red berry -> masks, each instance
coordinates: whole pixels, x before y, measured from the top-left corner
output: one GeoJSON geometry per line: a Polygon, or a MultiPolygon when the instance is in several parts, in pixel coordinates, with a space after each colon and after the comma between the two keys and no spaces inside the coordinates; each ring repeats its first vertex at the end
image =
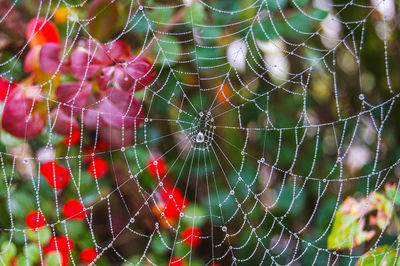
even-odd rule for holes
{"type": "Polygon", "coordinates": [[[34,229],[39,228],[45,225],[46,223],[45,218],[41,212],[36,211],[32,211],[28,213],[25,219],[26,224],[28,228],[34,229]]]}
{"type": "Polygon", "coordinates": [[[41,173],[47,181],[51,187],[58,189],[61,189],[68,185],[70,177],[70,175],[68,169],[58,164],[54,161],[51,161],[44,163],[41,166],[41,170],[40,168],[41,173]]]}
{"type": "Polygon", "coordinates": [[[180,257],[174,256],[176,257],[171,258],[168,265],[171,266],[171,265],[176,266],[184,266],[186,263],[184,259],[180,257]]]}
{"type": "Polygon", "coordinates": [[[56,237],[51,237],[48,244],[45,248],[45,252],[48,253],[52,251],[57,251],[57,250],[62,253],[68,253],[74,249],[74,243],[68,237],[64,236],[58,236],[56,237]],[[57,247],[56,245],[57,243],[57,247]]]}
{"type": "Polygon", "coordinates": [[[196,246],[200,245],[202,233],[200,229],[196,227],[190,227],[188,228],[187,228],[183,231],[182,236],[184,242],[189,245],[192,246],[196,247],[196,246]]]}
{"type": "Polygon", "coordinates": [[[62,141],[65,146],[72,146],[78,143],[80,139],[80,131],[78,130],[76,130],[72,132],[71,135],[68,135],[64,137],[63,141],[62,141]]]}
{"type": "Polygon", "coordinates": [[[16,257],[12,257],[14,258],[11,258],[10,262],[11,266],[15,266],[18,265],[18,258],[16,257]]]}
{"type": "Polygon", "coordinates": [[[96,145],[96,147],[100,150],[107,150],[109,146],[109,144],[107,142],[103,141],[98,141],[96,145]]]}
{"type": "Polygon", "coordinates": [[[95,178],[101,178],[105,175],[108,170],[108,165],[106,161],[104,159],[100,158],[97,157],[97,158],[92,159],[91,164],[90,162],[88,170],[90,175],[95,178]]]}
{"type": "Polygon", "coordinates": [[[151,174],[156,177],[160,176],[161,177],[165,175],[167,171],[167,166],[165,160],[161,158],[151,158],[148,162],[148,170],[150,173],[151,174]]]}
{"type": "Polygon", "coordinates": [[[95,260],[97,256],[97,253],[95,249],[91,248],[86,248],[81,252],[80,257],[80,261],[88,264],[95,260]]]}
{"type": "Polygon", "coordinates": [[[188,203],[187,199],[182,195],[181,191],[177,188],[163,187],[166,188],[161,190],[161,196],[163,200],[165,205],[163,210],[164,214],[167,218],[177,218],[180,214],[182,212],[185,210],[188,203]]]}
{"type": "Polygon", "coordinates": [[[212,264],[209,266],[222,266],[219,264],[212,264]]]}
{"type": "Polygon", "coordinates": [[[71,199],[67,201],[66,201],[63,208],[63,213],[64,217],[68,218],[72,220],[81,220],[85,219],[86,210],[85,212],[84,209],[84,208],[80,201],[75,199],[71,199]]]}
{"type": "Polygon", "coordinates": [[[25,34],[26,35],[26,39],[29,40],[29,43],[31,47],[42,45],[48,42],[56,43],[60,43],[60,38],[58,30],[54,25],[54,24],[47,20],[43,18],[34,18],[28,23],[25,34]]]}

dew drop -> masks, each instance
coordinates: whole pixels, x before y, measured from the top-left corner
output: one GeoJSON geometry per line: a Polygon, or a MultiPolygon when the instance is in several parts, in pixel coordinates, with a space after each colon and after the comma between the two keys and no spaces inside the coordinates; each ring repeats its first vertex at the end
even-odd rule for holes
{"type": "Polygon", "coordinates": [[[199,132],[196,137],[196,142],[199,143],[203,143],[204,141],[204,134],[201,132],[199,132]]]}

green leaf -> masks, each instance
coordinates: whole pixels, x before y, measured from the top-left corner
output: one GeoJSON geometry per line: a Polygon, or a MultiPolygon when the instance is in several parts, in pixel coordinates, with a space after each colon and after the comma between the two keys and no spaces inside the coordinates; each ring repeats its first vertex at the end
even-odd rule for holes
{"type": "Polygon", "coordinates": [[[42,245],[46,245],[50,239],[50,238],[52,235],[51,230],[47,227],[43,227],[45,228],[41,228],[38,232],[34,230],[28,230],[26,231],[28,239],[33,242],[38,243],[39,238],[40,240],[40,244],[42,245]]]}
{"type": "Polygon", "coordinates": [[[376,210],[377,212],[376,216],[370,215],[370,225],[376,225],[383,230],[389,223],[392,214],[391,207],[391,201],[384,196],[386,195],[379,193],[372,194],[367,198],[363,198],[359,200],[349,197],[342,203],[335,215],[333,226],[328,238],[328,249],[338,249],[351,248],[367,241],[369,241],[377,233],[373,230],[363,230],[366,222],[365,215],[376,210]]]}
{"type": "Polygon", "coordinates": [[[8,147],[14,147],[20,145],[24,143],[24,141],[25,140],[16,138],[4,131],[1,131],[0,134],[0,142],[4,145],[8,147]]]}
{"type": "Polygon", "coordinates": [[[3,63],[8,62],[7,63],[1,66],[0,65],[0,70],[3,74],[4,72],[4,77],[9,79],[13,79],[13,81],[19,80],[23,78],[24,78],[25,74],[23,67],[23,63],[18,59],[18,57],[13,58],[13,55],[9,53],[5,53],[1,59],[3,63]],[[9,59],[11,61],[7,62],[9,59]]]}
{"type": "Polygon", "coordinates": [[[205,210],[201,207],[202,206],[197,204],[197,205],[192,204],[188,206],[188,207],[185,211],[185,215],[183,219],[182,220],[183,227],[190,227],[192,226],[199,227],[203,226],[206,221],[207,221],[206,216],[205,210]]]}
{"type": "Polygon", "coordinates": [[[328,12],[328,11],[316,8],[314,8],[311,13],[310,15],[315,18],[318,19],[322,20],[323,19],[327,17],[329,13],[328,12]]]}
{"type": "Polygon", "coordinates": [[[59,266],[62,259],[61,255],[58,254],[61,254],[57,251],[53,251],[55,252],[51,252],[45,257],[46,265],[51,266],[59,266]]]}
{"type": "Polygon", "coordinates": [[[112,35],[113,34],[117,24],[118,13],[118,9],[117,5],[118,1],[112,2],[108,0],[94,0],[89,4],[88,11],[88,16],[87,14],[88,19],[93,19],[88,26],[88,30],[91,35],[95,38],[101,41],[105,41],[109,40],[112,35]]]}
{"type": "Polygon", "coordinates": [[[23,218],[30,211],[35,209],[35,202],[33,197],[21,191],[13,194],[11,197],[10,203],[12,212],[16,217],[23,218]]]}
{"type": "Polygon", "coordinates": [[[307,5],[308,5],[310,0],[293,0],[293,2],[295,2],[298,6],[303,7],[307,5]]]}
{"type": "Polygon", "coordinates": [[[133,18],[131,18],[129,25],[129,29],[131,29],[136,32],[141,33],[145,32],[149,30],[149,26],[153,28],[155,27],[151,21],[147,21],[145,17],[142,13],[138,12],[133,18]]]}
{"type": "Polygon", "coordinates": [[[69,236],[73,239],[79,239],[82,234],[87,230],[87,226],[82,221],[76,220],[69,220],[71,221],[67,221],[67,228],[69,236]]]}
{"type": "Polygon", "coordinates": [[[387,196],[392,200],[394,200],[395,204],[400,205],[400,191],[398,190],[397,189],[397,185],[395,184],[386,184],[385,187],[385,191],[387,196]]]}
{"type": "MultiPolygon", "coordinates": [[[[301,214],[305,207],[304,208],[306,201],[306,194],[304,190],[299,194],[301,187],[297,186],[294,189],[292,185],[284,185],[282,189],[281,193],[279,197],[280,199],[278,202],[277,207],[280,211],[287,212],[290,207],[290,212],[288,212],[292,215],[296,215],[301,214]]],[[[280,187],[276,190],[276,194],[280,192],[280,187]]]]}
{"type": "MultiPolygon", "coordinates": [[[[173,15],[173,10],[169,8],[165,8],[167,9],[156,9],[149,13],[148,16],[153,22],[164,23],[168,23],[171,19],[173,15]]],[[[165,25],[159,24],[156,26],[161,27],[159,26],[163,27],[165,25]]]]}
{"type": "Polygon", "coordinates": [[[24,252],[27,256],[27,258],[31,263],[35,263],[39,262],[40,256],[40,251],[38,245],[31,243],[29,243],[26,247],[24,252]]]}
{"type": "Polygon", "coordinates": [[[203,4],[199,3],[195,3],[190,6],[191,7],[186,8],[184,16],[184,20],[189,23],[188,25],[192,26],[192,22],[194,27],[198,24],[204,24],[205,19],[206,17],[205,8],[203,4]]]}
{"type": "Polygon", "coordinates": [[[14,257],[15,257],[17,253],[17,249],[14,243],[12,242],[6,241],[1,244],[1,258],[6,261],[8,261],[14,257]]]}
{"type": "Polygon", "coordinates": [[[181,49],[180,45],[175,37],[169,36],[165,35],[167,36],[163,36],[158,42],[158,45],[155,45],[154,50],[155,53],[158,53],[161,47],[161,51],[159,55],[160,56],[160,60],[165,63],[174,64],[179,58],[181,53],[181,49]]]}
{"type": "MultiPolygon", "coordinates": [[[[384,245],[386,246],[381,246],[369,251],[360,257],[361,258],[357,261],[356,266],[362,265],[363,266],[387,265],[395,265],[396,257],[396,250],[390,246],[384,245]]],[[[400,265],[400,261],[398,259],[396,265],[400,265]]]]}
{"type": "Polygon", "coordinates": [[[269,4],[267,6],[270,11],[273,11],[281,9],[285,7],[288,1],[286,0],[281,0],[275,1],[275,0],[273,1],[268,1],[265,3],[269,4]]]}
{"type": "Polygon", "coordinates": [[[157,233],[154,237],[151,243],[151,248],[154,252],[155,253],[159,255],[163,255],[168,252],[168,247],[172,246],[171,245],[171,240],[168,234],[163,232],[160,232],[161,238],[157,233]]]}

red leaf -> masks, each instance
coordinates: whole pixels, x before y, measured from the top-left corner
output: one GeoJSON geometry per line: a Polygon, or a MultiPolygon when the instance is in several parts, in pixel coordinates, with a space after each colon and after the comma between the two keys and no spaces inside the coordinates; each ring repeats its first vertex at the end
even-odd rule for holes
{"type": "Polygon", "coordinates": [[[36,47],[32,47],[27,54],[24,60],[24,68],[25,72],[30,73],[40,71],[40,65],[39,61],[40,53],[42,47],[40,46],[34,46],[36,47]]]}
{"type": "Polygon", "coordinates": [[[30,21],[27,26],[25,34],[28,41],[29,39],[29,43],[30,47],[39,46],[49,42],[56,43],[60,43],[60,37],[57,29],[54,24],[47,20],[39,17],[40,18],[35,18],[30,21]]]}
{"type": "Polygon", "coordinates": [[[68,62],[66,63],[61,63],[59,56],[60,55],[61,47],[59,44],[55,43],[45,43],[40,50],[39,59],[40,68],[45,72],[50,73],[55,73],[57,70],[62,73],[66,71],[68,66],[68,62]]]}
{"type": "Polygon", "coordinates": [[[97,77],[98,83],[100,87],[104,90],[106,90],[110,82],[116,87],[128,91],[135,91],[143,89],[145,86],[149,85],[154,78],[156,74],[152,68],[152,64],[144,58],[131,58],[126,60],[126,62],[120,63],[103,69],[102,74],[97,77]]]}
{"type": "Polygon", "coordinates": [[[51,113],[52,125],[53,128],[56,133],[63,135],[69,135],[72,129],[73,132],[79,130],[79,126],[77,121],[76,121],[75,117],[71,116],[71,113],[67,113],[62,110],[64,109],[58,108],[54,108],[51,113]]]}
{"type": "Polygon", "coordinates": [[[46,114],[35,110],[34,108],[36,103],[42,100],[40,93],[37,87],[28,87],[23,90],[19,88],[14,89],[5,103],[2,116],[2,128],[12,135],[18,138],[33,138],[39,136],[42,132],[46,125],[46,114]]]}
{"type": "Polygon", "coordinates": [[[56,94],[58,101],[64,104],[62,108],[66,113],[70,113],[72,108],[75,115],[80,114],[82,109],[86,104],[88,98],[92,87],[91,83],[86,82],[82,81],[83,82],[67,82],[60,85],[56,90],[56,94]]]}
{"type": "Polygon", "coordinates": [[[135,98],[133,94],[127,92],[116,88],[112,88],[109,95],[105,98],[95,107],[85,113],[84,123],[89,126],[94,127],[97,125],[97,116],[99,116],[100,126],[108,126],[117,129],[121,130],[123,125],[125,129],[133,129],[141,124],[143,120],[143,116],[141,103],[135,98]]]}
{"type": "Polygon", "coordinates": [[[112,61],[109,56],[107,56],[104,46],[97,41],[89,40],[82,46],[75,49],[71,56],[70,60],[70,64],[71,70],[73,75],[79,79],[87,79],[93,75],[102,68],[112,63],[112,61]]]}

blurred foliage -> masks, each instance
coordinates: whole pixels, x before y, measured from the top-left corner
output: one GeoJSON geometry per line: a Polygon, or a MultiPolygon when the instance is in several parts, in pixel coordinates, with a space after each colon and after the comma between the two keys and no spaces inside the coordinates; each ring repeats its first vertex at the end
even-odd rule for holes
{"type": "MultiPolygon", "coordinates": [[[[244,265],[278,263],[287,264],[296,254],[301,265],[321,265],[335,257],[339,265],[356,263],[348,254],[358,258],[358,265],[393,265],[397,254],[399,191],[397,186],[387,186],[384,191],[376,192],[383,183],[398,184],[397,163],[400,156],[398,112],[397,96],[400,79],[398,21],[387,21],[387,45],[384,44],[381,14],[354,4],[343,6],[343,1],[333,1],[337,4],[325,10],[308,0],[286,0],[268,1],[252,6],[253,2],[216,0],[206,1],[212,8],[196,1],[185,7],[181,1],[150,0],[141,2],[143,9],[139,9],[138,3],[127,0],[109,1],[104,0],[81,1],[69,0],[64,2],[53,1],[49,7],[53,11],[69,3],[66,22],[55,23],[66,43],[87,39],[89,34],[105,44],[117,38],[127,41],[136,54],[142,53],[155,62],[157,82],[144,91],[135,92],[135,97],[144,103],[144,113],[151,119],[135,131],[135,143],[126,145],[126,150],[111,148],[92,150],[97,144],[97,131],[84,127],[82,142],[70,147],[63,145],[64,136],[50,131],[48,126],[40,137],[26,141],[15,137],[2,130],[0,134],[1,161],[3,176],[0,181],[0,227],[4,229],[24,229],[26,213],[39,208],[53,227],[23,231],[6,230],[0,233],[1,258],[7,266],[15,256],[20,264],[27,254],[29,266],[40,263],[39,249],[48,242],[51,236],[68,234],[78,247],[71,254],[78,262],[79,250],[93,245],[93,233],[100,248],[105,248],[113,239],[119,239],[101,257],[96,265],[114,265],[122,256],[134,264],[147,265],[147,259],[159,265],[166,265],[171,256],[184,256],[190,251],[190,265],[204,265],[215,258],[224,256],[230,246],[238,247],[216,264],[231,265],[233,257],[245,260],[244,265]],[[146,170],[151,154],[163,155],[168,165],[168,177],[183,192],[190,202],[182,219],[164,222],[153,210],[143,216],[135,217],[134,227],[124,228],[144,201],[137,192],[140,185],[147,196],[158,190],[158,181],[146,170]],[[38,155],[42,147],[52,146],[62,165],[71,169],[71,182],[64,190],[56,191],[47,184],[37,169],[28,180],[16,169],[18,154],[13,154],[11,149],[28,143],[32,151],[27,157],[29,162],[38,155]],[[208,106],[214,106],[215,144],[208,152],[188,152],[184,136],[193,124],[198,112],[208,106]],[[85,206],[92,206],[90,228],[87,222],[65,219],[60,208],[66,200],[81,197],[85,206]],[[228,59],[227,50],[239,39],[245,40],[247,62],[243,71],[228,59]],[[182,229],[191,226],[202,228],[204,234],[213,238],[205,238],[202,245],[193,249],[181,239],[182,229]],[[93,179],[88,172],[92,152],[107,160],[109,167],[107,178],[93,179]],[[338,16],[340,27],[333,45],[323,41],[324,25],[332,14],[338,16]],[[269,56],[279,54],[278,63],[287,60],[286,77],[268,68],[269,56]],[[385,63],[385,47],[387,48],[390,79],[395,95],[388,89],[385,63]],[[168,26],[182,8],[184,13],[172,28],[168,26]],[[160,234],[146,226],[146,221],[152,225],[159,222],[160,234]],[[275,42],[273,51],[260,47],[275,42]],[[121,230],[131,230],[132,234],[125,232],[115,238],[121,230]]],[[[23,62],[27,52],[20,47],[8,47],[1,54],[0,72],[5,77],[17,82],[28,78],[23,62]]],[[[17,1],[17,8],[25,14],[27,20],[36,17],[38,0],[17,1]]],[[[59,82],[77,81],[72,75],[62,75],[59,82]]],[[[52,253],[48,263],[58,264],[58,257],[52,253]]],[[[47,16],[47,2],[38,15],[47,16]]],[[[18,162],[29,167],[30,163],[18,162]]]]}

